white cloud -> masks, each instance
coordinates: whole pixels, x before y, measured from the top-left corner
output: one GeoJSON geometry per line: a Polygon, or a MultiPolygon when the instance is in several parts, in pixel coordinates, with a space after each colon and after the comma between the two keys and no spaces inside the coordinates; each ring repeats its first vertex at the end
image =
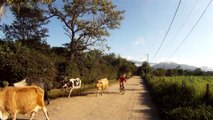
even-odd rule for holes
{"type": "Polygon", "coordinates": [[[140,45],[144,44],[144,40],[145,42],[144,37],[139,37],[141,38],[137,38],[134,43],[136,45],[140,45]]]}
{"type": "Polygon", "coordinates": [[[128,60],[136,60],[131,56],[122,56],[122,57],[127,59],[128,60]]]}

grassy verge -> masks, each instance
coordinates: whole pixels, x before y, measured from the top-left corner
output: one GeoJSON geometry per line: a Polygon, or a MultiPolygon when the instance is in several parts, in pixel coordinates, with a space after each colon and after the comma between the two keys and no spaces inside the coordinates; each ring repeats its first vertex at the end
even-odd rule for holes
{"type": "Polygon", "coordinates": [[[157,105],[159,109],[160,113],[161,116],[163,120],[212,120],[213,118],[213,89],[212,91],[213,85],[212,87],[213,81],[213,77],[196,77],[190,76],[192,77],[157,77],[146,79],[147,84],[149,87],[154,101],[157,105]],[[207,93],[206,85],[209,84],[210,86],[207,93]]]}
{"type": "MultiPolygon", "coordinates": [[[[48,97],[52,99],[55,99],[61,97],[67,97],[69,95],[70,89],[64,89],[60,88],[62,89],[53,89],[48,92],[48,97]]],[[[81,88],[79,89],[74,89],[72,92],[71,96],[76,96],[81,94],[86,91],[94,89],[96,89],[96,83],[91,83],[93,84],[82,84],[81,88]]],[[[117,80],[109,80],[109,85],[112,85],[117,83],[117,80]]]]}

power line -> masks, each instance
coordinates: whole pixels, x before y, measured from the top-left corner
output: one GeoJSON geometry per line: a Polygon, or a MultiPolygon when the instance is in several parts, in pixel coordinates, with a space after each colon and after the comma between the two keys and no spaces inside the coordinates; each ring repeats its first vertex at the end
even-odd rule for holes
{"type": "Polygon", "coordinates": [[[171,39],[174,40],[175,40],[177,36],[182,29],[183,27],[186,23],[188,19],[191,15],[195,7],[199,0],[196,0],[191,9],[186,18],[179,29],[178,30],[175,34],[173,38],[171,39]]]}
{"type": "Polygon", "coordinates": [[[162,46],[168,34],[173,23],[179,8],[181,3],[181,0],[179,0],[179,2],[174,15],[168,29],[160,45],[158,49],[152,58],[152,61],[158,53],[162,46]]]}
{"type": "Polygon", "coordinates": [[[209,7],[212,1],[213,0],[210,0],[207,6],[201,15],[192,28],[186,36],[181,42],[178,46],[172,53],[169,57],[168,59],[170,59],[182,45],[186,40],[192,32],[197,25],[200,21],[203,16],[209,7]]]}

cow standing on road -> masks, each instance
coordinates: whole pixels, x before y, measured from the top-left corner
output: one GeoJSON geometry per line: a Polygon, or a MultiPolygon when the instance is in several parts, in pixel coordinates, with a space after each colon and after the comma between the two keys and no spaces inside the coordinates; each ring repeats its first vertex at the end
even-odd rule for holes
{"type": "Polygon", "coordinates": [[[75,79],[68,79],[70,80],[66,82],[62,87],[63,88],[70,88],[70,91],[68,96],[69,98],[73,89],[79,89],[81,86],[81,79],[77,78],[75,79]]]}
{"type": "Polygon", "coordinates": [[[13,84],[14,86],[19,87],[31,85],[35,85],[38,86],[44,90],[44,98],[47,102],[47,105],[49,105],[50,101],[49,103],[48,92],[47,86],[42,78],[32,77],[30,78],[26,78],[20,81],[13,84]]]}
{"type": "Polygon", "coordinates": [[[0,91],[0,119],[2,120],[6,120],[9,116],[9,114],[12,118],[12,120],[16,120],[16,117],[17,113],[25,114],[30,113],[30,120],[32,120],[36,112],[40,109],[44,112],[46,119],[47,120],[49,120],[49,116],[48,115],[47,110],[44,103],[44,90],[37,86],[26,86],[22,87],[6,87],[1,90],[0,91]]]}
{"type": "Polygon", "coordinates": [[[96,85],[97,89],[97,96],[100,95],[102,96],[103,92],[107,90],[108,88],[109,82],[107,78],[105,78],[98,80],[98,81],[96,85]]]}

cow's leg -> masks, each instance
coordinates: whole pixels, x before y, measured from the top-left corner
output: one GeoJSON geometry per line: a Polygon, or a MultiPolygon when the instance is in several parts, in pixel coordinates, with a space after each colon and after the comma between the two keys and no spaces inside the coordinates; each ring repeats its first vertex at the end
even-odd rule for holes
{"type": "Polygon", "coordinates": [[[3,120],[3,113],[4,112],[0,111],[0,119],[3,120]]]}
{"type": "Polygon", "coordinates": [[[30,119],[28,120],[33,120],[34,115],[35,117],[36,112],[35,111],[31,112],[30,117],[30,119]]]}
{"type": "Polygon", "coordinates": [[[11,114],[12,120],[16,120],[16,116],[17,114],[18,113],[14,112],[11,114]]]}
{"type": "Polygon", "coordinates": [[[74,88],[71,88],[69,93],[68,98],[70,98],[71,93],[73,89],[74,88]]]}
{"type": "Polygon", "coordinates": [[[42,110],[45,115],[46,119],[47,120],[49,120],[49,115],[47,110],[46,107],[42,107],[42,110]]]}
{"type": "Polygon", "coordinates": [[[99,90],[97,90],[97,95],[96,95],[98,98],[99,94],[99,90]]]}
{"type": "Polygon", "coordinates": [[[44,112],[46,119],[47,120],[49,120],[49,115],[47,110],[45,106],[44,108],[42,108],[43,113],[44,112]]]}
{"type": "Polygon", "coordinates": [[[0,120],[7,120],[9,116],[10,115],[6,113],[4,114],[1,110],[0,112],[0,120]]]}
{"type": "Polygon", "coordinates": [[[101,97],[103,94],[103,90],[101,90],[101,97]]]}

